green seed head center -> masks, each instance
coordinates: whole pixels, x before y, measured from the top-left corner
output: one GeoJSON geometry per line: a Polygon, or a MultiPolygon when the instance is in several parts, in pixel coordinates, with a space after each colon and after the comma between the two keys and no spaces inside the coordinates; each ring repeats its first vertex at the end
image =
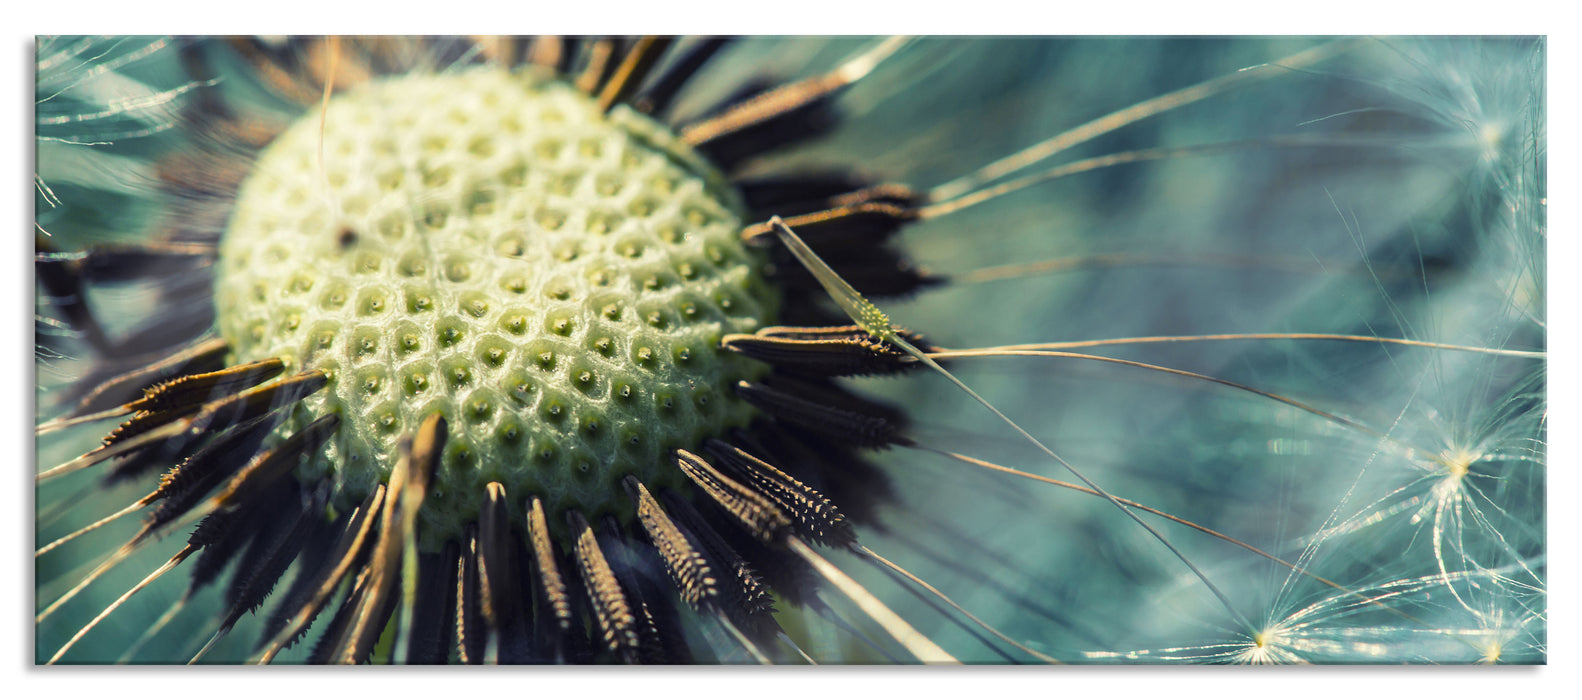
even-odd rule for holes
{"type": "Polygon", "coordinates": [[[749,411],[729,388],[755,370],[716,348],[723,334],[749,332],[772,320],[774,296],[760,273],[760,261],[741,245],[739,207],[722,178],[661,126],[623,108],[602,115],[590,99],[565,84],[527,74],[487,68],[445,75],[416,75],[369,83],[337,96],[287,129],[261,156],[240,193],[222,245],[215,292],[220,330],[241,361],[281,356],[295,369],[327,369],[333,383],[297,408],[297,425],[329,412],[341,414],[342,428],[323,453],[299,470],[307,478],[333,478],[347,500],[359,498],[389,476],[398,439],[434,411],[446,415],[452,434],[423,518],[428,536],[453,537],[477,514],[487,482],[503,482],[517,509],[523,496],[537,495],[552,509],[576,508],[591,515],[627,510],[619,481],[627,473],[653,484],[679,483],[665,455],[746,422],[749,411]]]}

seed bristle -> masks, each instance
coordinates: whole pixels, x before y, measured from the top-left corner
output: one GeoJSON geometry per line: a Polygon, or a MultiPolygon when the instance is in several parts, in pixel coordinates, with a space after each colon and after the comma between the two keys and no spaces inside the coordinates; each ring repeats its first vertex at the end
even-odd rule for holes
{"type": "Polygon", "coordinates": [[[638,663],[641,642],[637,628],[639,622],[606,559],[592,529],[581,513],[573,510],[566,515],[575,540],[574,554],[606,648],[617,654],[627,663],[638,663]]]}
{"type": "MultiPolygon", "coordinates": [[[[817,376],[855,376],[893,374],[915,369],[919,366],[909,355],[872,336],[856,325],[831,327],[773,327],[762,329],[753,334],[733,334],[725,336],[720,342],[724,348],[792,372],[817,376]]],[[[920,336],[898,329],[898,334],[921,341],[920,336]]]]}
{"type": "MultiPolygon", "coordinates": [[[[354,564],[372,544],[384,500],[387,496],[385,485],[381,484],[372,492],[345,525],[335,547],[334,554],[313,578],[319,584],[300,605],[284,606],[275,614],[286,620],[264,646],[259,658],[259,663],[267,663],[283,649],[301,638],[352,569],[354,564]]],[[[333,623],[320,641],[332,637],[333,623]]],[[[343,603],[342,612],[347,608],[343,603]]]]}
{"type": "Polygon", "coordinates": [[[897,445],[907,445],[912,442],[902,431],[900,414],[837,389],[815,389],[809,385],[784,382],[775,387],[741,380],[736,387],[736,393],[749,403],[777,419],[815,432],[825,437],[858,447],[881,448],[897,445]]]}
{"type": "Polygon", "coordinates": [[[106,379],[99,378],[98,373],[91,373],[81,383],[94,385],[73,407],[64,417],[75,417],[117,408],[142,396],[147,388],[183,374],[203,373],[219,369],[229,346],[222,338],[211,338],[197,343],[106,379]]]}
{"type": "Polygon", "coordinates": [[[684,602],[695,609],[705,604],[717,604],[720,594],[717,578],[710,563],[679,529],[645,487],[635,477],[629,476],[623,480],[623,485],[636,506],[638,518],[664,563],[684,602]]]}
{"type": "Polygon", "coordinates": [[[846,547],[856,543],[856,534],[848,520],[826,497],[768,463],[730,444],[711,439],[705,442],[705,448],[722,465],[731,470],[769,498],[797,520],[799,533],[820,543],[836,547],[846,547]]]}
{"type": "Polygon", "coordinates": [[[735,518],[745,529],[763,544],[778,544],[791,529],[791,521],[768,498],[722,474],[708,462],[695,454],[679,449],[675,453],[675,461],[682,471],[718,505],[735,518]]]}
{"type": "Polygon", "coordinates": [[[650,85],[641,89],[632,101],[633,107],[640,112],[651,115],[662,115],[666,113],[671,102],[681,89],[717,52],[731,41],[731,37],[706,37],[686,47],[650,85]]]}
{"type": "Polygon", "coordinates": [[[538,584],[538,590],[548,607],[548,614],[539,616],[550,629],[547,636],[551,638],[557,662],[564,659],[565,645],[573,624],[571,600],[564,577],[562,576],[541,499],[534,495],[529,504],[527,523],[529,539],[532,546],[532,558],[538,584]]]}

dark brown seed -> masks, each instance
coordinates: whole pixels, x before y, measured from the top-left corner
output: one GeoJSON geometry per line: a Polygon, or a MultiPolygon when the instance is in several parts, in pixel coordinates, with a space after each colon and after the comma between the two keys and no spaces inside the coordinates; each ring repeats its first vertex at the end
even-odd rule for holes
{"type": "Polygon", "coordinates": [[[173,522],[202,501],[209,491],[247,464],[273,429],[285,416],[277,414],[271,418],[229,429],[213,439],[180,463],[172,467],[162,476],[158,487],[139,502],[156,504],[149,514],[141,531],[133,538],[133,542],[139,542],[173,522]]]}
{"type": "Polygon", "coordinates": [[[596,539],[594,532],[581,514],[571,510],[567,516],[575,541],[574,554],[606,648],[616,653],[627,663],[637,663],[640,643],[637,627],[639,621],[628,602],[596,539]]]}
{"type": "Polygon", "coordinates": [[[845,547],[856,543],[856,534],[848,520],[831,502],[820,493],[786,474],[772,465],[736,447],[717,440],[708,440],[704,447],[723,467],[731,469],[746,482],[771,499],[782,509],[797,520],[798,532],[811,539],[830,546],[845,547]]]}
{"type": "Polygon", "coordinates": [[[761,494],[723,475],[703,458],[684,450],[677,450],[675,460],[683,472],[717,504],[732,516],[756,538],[766,544],[778,544],[791,530],[791,521],[770,500],[761,494]]]}
{"type": "Polygon", "coordinates": [[[606,112],[616,104],[626,101],[638,88],[646,76],[673,41],[673,37],[644,36],[634,41],[612,76],[609,82],[604,85],[598,96],[599,111],[606,112]]]}
{"type": "Polygon", "coordinates": [[[528,533],[531,543],[538,590],[548,608],[548,614],[541,616],[552,629],[549,634],[557,661],[564,660],[566,637],[572,629],[572,605],[565,581],[561,573],[552,538],[549,532],[541,500],[536,496],[531,499],[528,510],[528,533]]]}
{"type": "Polygon", "coordinates": [[[737,394],[749,403],[777,419],[815,432],[826,437],[859,447],[875,448],[912,444],[902,433],[898,415],[838,390],[817,392],[797,390],[793,393],[785,388],[742,381],[737,384],[737,394]],[[808,397],[816,394],[818,399],[808,397]]]}
{"type": "Polygon", "coordinates": [[[730,41],[730,37],[706,37],[688,46],[650,86],[642,90],[632,101],[634,108],[643,113],[659,116],[666,113],[672,100],[687,81],[730,41]]]}
{"type": "Polygon", "coordinates": [[[682,140],[707,155],[718,166],[728,171],[748,157],[770,151],[828,130],[835,121],[831,105],[834,96],[851,83],[835,71],[774,88],[740,101],[719,114],[681,128],[680,135],[682,140]]]}
{"type": "Polygon", "coordinates": [[[292,471],[299,463],[302,456],[316,451],[339,427],[340,415],[331,413],[319,418],[272,449],[254,458],[225,485],[214,498],[214,507],[219,508],[229,508],[250,500],[268,489],[292,471]]]}
{"type": "Polygon", "coordinates": [[[189,375],[162,382],[146,389],[142,398],[128,404],[128,409],[146,412],[167,411],[190,407],[194,409],[201,404],[214,401],[218,397],[227,396],[278,376],[284,369],[284,363],[276,357],[203,374],[189,375]]]}
{"type": "Polygon", "coordinates": [[[169,355],[106,379],[92,374],[83,382],[94,386],[77,403],[65,417],[71,417],[106,411],[144,396],[147,389],[185,374],[209,372],[220,368],[224,356],[229,350],[228,344],[220,338],[211,338],[194,344],[169,355]]]}
{"type": "MultiPolygon", "coordinates": [[[[363,557],[377,537],[376,531],[387,489],[381,483],[363,503],[341,532],[332,557],[326,560],[334,564],[321,569],[314,579],[318,584],[301,604],[283,608],[276,614],[283,614],[286,621],[264,646],[262,661],[266,663],[283,648],[299,639],[352,571],[354,563],[363,557]]],[[[326,654],[337,651],[339,643],[335,639],[345,627],[332,621],[315,650],[315,658],[320,647],[329,639],[328,646],[324,646],[326,654]]],[[[348,596],[336,618],[353,602],[353,596],[348,596]]]]}
{"type": "Polygon", "coordinates": [[[455,624],[457,648],[459,661],[464,664],[482,664],[486,640],[482,610],[477,546],[475,526],[469,526],[463,545],[457,570],[455,624]]]}
{"type": "Polygon", "coordinates": [[[683,601],[695,609],[705,604],[717,604],[721,592],[713,568],[697,547],[687,539],[644,486],[633,476],[627,476],[623,481],[623,485],[636,506],[639,520],[665,565],[683,601]]]}
{"type": "Polygon", "coordinates": [[[449,541],[442,552],[420,554],[417,587],[406,660],[409,664],[443,664],[448,660],[450,638],[453,633],[456,588],[454,584],[460,546],[454,541],[449,541]]]}
{"type": "MultiPolygon", "coordinates": [[[[755,334],[734,334],[725,336],[721,342],[724,348],[796,373],[818,376],[855,376],[889,374],[915,369],[920,366],[909,354],[872,336],[858,326],[801,328],[791,327],[766,328],[755,334]]],[[[903,330],[898,333],[908,342],[926,351],[929,346],[915,334],[903,330]]]]}

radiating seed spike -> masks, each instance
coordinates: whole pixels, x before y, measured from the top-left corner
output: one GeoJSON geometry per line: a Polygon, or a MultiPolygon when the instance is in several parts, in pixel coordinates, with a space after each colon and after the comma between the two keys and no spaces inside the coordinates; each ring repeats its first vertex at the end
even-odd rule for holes
{"type": "MultiPolygon", "coordinates": [[[[753,220],[766,219],[773,215],[792,216],[829,208],[836,197],[864,190],[874,185],[870,179],[848,169],[800,170],[790,172],[747,176],[736,178],[735,183],[753,220]]],[[[897,199],[896,204],[907,203],[897,199]]]]}
{"type": "Polygon", "coordinates": [[[134,438],[148,433],[158,428],[169,425],[180,418],[190,415],[198,410],[198,405],[161,411],[142,411],[134,413],[132,417],[120,424],[101,440],[101,449],[105,449],[123,446],[134,438]]]}
{"type": "Polygon", "coordinates": [[[765,377],[761,383],[772,389],[806,400],[833,406],[856,413],[877,417],[901,430],[907,426],[908,413],[897,406],[878,400],[866,398],[829,379],[770,375],[765,377]]]}
{"type": "MultiPolygon", "coordinates": [[[[816,327],[794,326],[770,326],[759,329],[755,334],[764,337],[803,340],[832,340],[836,339],[855,340],[866,338],[872,342],[878,342],[859,325],[839,325],[816,327]]],[[[894,333],[920,349],[928,351],[936,348],[925,341],[924,336],[907,329],[894,327],[894,333]]]]}
{"type": "Polygon", "coordinates": [[[176,352],[108,378],[97,378],[91,375],[83,381],[98,383],[78,400],[65,417],[75,417],[108,410],[142,397],[145,389],[183,374],[204,373],[219,369],[229,346],[222,338],[210,338],[191,345],[176,352]]]}
{"type": "MultiPolygon", "coordinates": [[[[340,647],[334,657],[336,664],[349,665],[367,663],[375,645],[394,612],[399,601],[396,596],[376,591],[371,587],[376,583],[372,578],[366,584],[352,624],[347,630],[340,647]]],[[[395,576],[399,572],[384,572],[375,571],[366,573],[376,576],[386,575],[395,576]]]]}
{"type": "Polygon", "coordinates": [[[187,445],[176,444],[174,440],[163,444],[153,445],[121,456],[112,463],[102,479],[103,485],[107,487],[146,476],[157,469],[167,468],[172,463],[181,459],[187,445]]]}
{"type": "Polygon", "coordinates": [[[324,665],[336,662],[349,640],[350,627],[362,603],[366,590],[367,576],[365,571],[359,575],[341,603],[325,626],[323,633],[315,643],[306,661],[309,665],[324,665]]]}
{"type": "Polygon", "coordinates": [[[736,387],[736,393],[749,403],[776,418],[809,429],[827,437],[860,447],[877,448],[911,444],[911,440],[902,434],[901,428],[887,417],[863,410],[869,407],[854,397],[840,405],[834,405],[797,396],[780,389],[741,380],[736,387]]]}
{"type": "Polygon", "coordinates": [[[740,624],[746,625],[755,635],[759,630],[770,628],[778,629],[771,616],[775,611],[773,597],[751,565],[717,533],[687,501],[672,493],[664,492],[659,497],[680,528],[706,551],[711,559],[719,562],[718,570],[727,576],[721,580],[722,587],[728,581],[722,601],[727,612],[740,624]]]}
{"type": "Polygon", "coordinates": [[[327,373],[322,370],[310,370],[243,391],[229,398],[205,404],[200,412],[194,416],[189,430],[195,434],[221,426],[244,422],[291,404],[324,388],[329,381],[327,373]]]}
{"type": "Polygon", "coordinates": [[[895,329],[886,315],[826,264],[780,217],[776,216],[769,221],[780,241],[815,278],[828,294],[852,320],[878,339],[891,340],[895,329]]]}
{"type": "Polygon", "coordinates": [[[475,525],[469,525],[465,536],[457,570],[455,624],[457,648],[459,661],[464,664],[483,664],[486,636],[481,609],[478,552],[475,525]]]}
{"type": "Polygon", "coordinates": [[[601,37],[588,42],[583,54],[587,57],[584,66],[574,83],[576,88],[589,95],[595,95],[605,83],[609,75],[614,69],[615,62],[613,57],[617,51],[616,41],[608,37],[601,37]]]}
{"type": "Polygon", "coordinates": [[[371,545],[387,493],[385,485],[380,484],[360,506],[343,531],[335,549],[336,556],[330,559],[335,564],[323,571],[323,575],[315,577],[320,584],[302,605],[286,612],[290,615],[286,622],[264,647],[259,659],[260,663],[267,663],[286,646],[300,638],[344,580],[365,549],[371,545]]]}
{"type": "Polygon", "coordinates": [[[297,466],[302,456],[313,453],[339,428],[340,415],[332,413],[320,417],[273,448],[255,457],[229,480],[211,500],[211,507],[217,509],[231,508],[258,495],[289,474],[297,466]]]}
{"type": "Polygon", "coordinates": [[[456,587],[454,583],[460,549],[456,541],[448,541],[441,552],[420,555],[418,587],[415,596],[416,603],[406,653],[406,663],[428,665],[445,663],[448,658],[451,632],[454,628],[452,612],[455,608],[456,587]]]}
{"type": "Polygon", "coordinates": [[[408,542],[415,542],[414,531],[417,514],[426,496],[428,482],[432,475],[445,441],[446,422],[440,414],[434,413],[425,418],[416,436],[400,440],[400,455],[389,477],[388,494],[383,504],[378,535],[363,570],[368,579],[363,596],[349,625],[344,640],[333,655],[337,664],[365,663],[400,599],[396,592],[401,576],[403,557],[409,554],[406,547],[408,542]]]}
{"type": "Polygon", "coordinates": [[[906,40],[892,38],[844,63],[830,72],[781,86],[742,101],[718,115],[680,128],[681,140],[707,154],[715,164],[728,170],[748,156],[761,153],[823,131],[833,123],[830,107],[833,98],[898,49],[906,40]]]}
{"type": "Polygon", "coordinates": [[[754,426],[752,431],[738,431],[732,435],[733,441],[764,457],[790,475],[824,494],[839,505],[849,521],[880,527],[877,511],[880,505],[892,501],[895,494],[889,474],[870,461],[859,448],[827,439],[818,433],[791,425],[765,422],[754,426]]]}
{"type": "Polygon", "coordinates": [[[189,375],[161,382],[146,389],[142,398],[127,404],[131,410],[153,412],[170,411],[189,406],[195,408],[203,404],[215,401],[217,396],[227,396],[278,376],[284,369],[284,364],[279,358],[271,358],[203,374],[189,375]]]}
{"type": "MultiPolygon", "coordinates": [[[[785,225],[792,227],[813,247],[828,256],[840,248],[860,246],[873,247],[889,239],[904,225],[918,218],[916,210],[909,206],[885,201],[880,190],[849,192],[841,204],[810,212],[781,217],[785,225]],[[865,201],[864,197],[874,198],[865,201]]],[[[751,246],[768,246],[775,242],[778,233],[772,219],[747,225],[741,232],[741,238],[751,246]]]]}
{"type": "Polygon", "coordinates": [[[251,460],[270,433],[284,416],[277,414],[274,420],[262,419],[236,427],[221,434],[163,475],[157,488],[143,500],[154,505],[142,528],[134,537],[135,542],[154,534],[201,503],[209,492],[251,460]]]}
{"type": "Polygon", "coordinates": [[[608,112],[614,105],[625,101],[640,87],[641,83],[673,41],[674,37],[644,36],[634,42],[616,69],[609,82],[604,85],[598,96],[598,105],[601,112],[608,112]]]}
{"type": "Polygon", "coordinates": [[[201,553],[191,567],[191,579],[186,595],[193,595],[217,579],[226,567],[235,557],[243,552],[260,531],[260,521],[266,521],[272,516],[264,507],[246,507],[229,511],[212,513],[202,519],[189,538],[187,543],[201,547],[201,553]]]}
{"type": "Polygon", "coordinates": [[[826,497],[770,464],[732,445],[711,439],[705,442],[705,449],[723,464],[731,467],[757,490],[771,498],[785,511],[797,519],[799,532],[823,544],[843,548],[856,542],[856,534],[848,520],[826,497]]]}
{"type": "Polygon", "coordinates": [[[607,649],[618,654],[626,663],[637,663],[640,643],[637,627],[638,621],[599,545],[592,529],[581,513],[573,510],[567,513],[568,523],[575,537],[574,555],[607,649]]]}
{"type": "MultiPolygon", "coordinates": [[[[353,519],[353,512],[344,512],[308,537],[298,558],[298,570],[291,584],[275,605],[271,613],[265,619],[253,652],[261,651],[290,621],[293,614],[309,604],[322,581],[320,574],[335,565],[336,548],[353,519]]],[[[217,513],[208,517],[213,518],[226,513],[217,513]]]]}
{"type": "Polygon", "coordinates": [[[837,207],[849,206],[867,203],[888,203],[911,207],[922,201],[925,195],[902,183],[880,182],[832,197],[829,203],[837,207]]]}
{"type": "Polygon", "coordinates": [[[639,640],[638,662],[647,665],[652,665],[672,663],[667,646],[661,639],[663,638],[657,616],[647,600],[637,601],[633,607],[639,640]]]}
{"type": "Polygon", "coordinates": [[[317,489],[312,502],[304,506],[299,489],[294,485],[283,485],[275,491],[279,496],[259,498],[258,507],[269,511],[268,516],[257,520],[260,528],[238,560],[225,596],[226,609],[217,631],[210,640],[188,663],[196,663],[217,643],[226,636],[245,613],[253,611],[272,590],[277,581],[300,551],[311,530],[322,523],[323,507],[328,497],[327,485],[317,489]]]}
{"type": "Polygon", "coordinates": [[[721,339],[724,348],[793,372],[821,376],[854,376],[896,373],[915,369],[920,366],[909,355],[871,336],[857,326],[821,328],[793,328],[779,327],[761,330],[755,334],[730,334],[721,339]]]}
{"type": "Polygon", "coordinates": [[[636,627],[639,639],[638,659],[641,664],[685,663],[691,660],[691,651],[686,642],[672,599],[672,591],[655,579],[663,564],[654,560],[654,552],[649,548],[636,548],[614,515],[603,518],[604,536],[599,538],[611,569],[620,585],[638,622],[636,627]]]}
{"type": "Polygon", "coordinates": [[[563,661],[564,645],[573,623],[571,599],[564,578],[561,573],[541,500],[536,495],[530,499],[528,511],[528,529],[539,592],[547,603],[555,649],[556,661],[563,661]]]}
{"type": "Polygon", "coordinates": [[[321,484],[309,497],[307,504],[290,505],[291,500],[301,501],[296,489],[290,489],[286,499],[288,507],[277,514],[275,519],[291,523],[289,528],[282,528],[265,553],[253,563],[246,555],[239,563],[227,598],[232,608],[231,614],[233,622],[244,613],[256,611],[277,584],[287,569],[303,550],[304,545],[328,524],[324,514],[330,494],[326,484],[321,484]],[[295,519],[288,516],[293,510],[297,512],[295,519]]]}
{"type": "Polygon", "coordinates": [[[652,83],[649,87],[643,88],[631,102],[637,111],[654,116],[666,114],[671,102],[688,80],[699,70],[721,49],[731,41],[731,37],[705,37],[688,46],[652,83]]]}
{"type": "Polygon", "coordinates": [[[639,520],[662,559],[684,602],[695,609],[705,604],[718,604],[720,595],[717,576],[709,562],[697,548],[687,539],[644,486],[633,476],[629,475],[621,482],[636,506],[639,520]]]}
{"type": "Polygon", "coordinates": [[[504,486],[498,482],[489,482],[485,488],[485,502],[478,521],[477,549],[478,553],[481,609],[491,640],[491,646],[498,647],[504,645],[507,637],[520,631],[517,626],[518,618],[514,589],[510,584],[516,574],[511,557],[510,525],[504,486]]]}
{"type": "Polygon", "coordinates": [[[176,419],[132,437],[118,438],[77,458],[35,475],[40,482],[79,470],[123,454],[174,438],[194,438],[226,426],[249,422],[277,408],[294,402],[322,388],[327,384],[327,376],[323,371],[313,370],[244,391],[234,396],[205,404],[195,415],[176,419]]]}
{"type": "Polygon", "coordinates": [[[707,493],[709,497],[733,516],[755,537],[765,543],[778,543],[791,528],[791,521],[772,502],[761,494],[726,477],[701,457],[686,451],[677,449],[675,453],[676,462],[690,479],[707,493]]]}

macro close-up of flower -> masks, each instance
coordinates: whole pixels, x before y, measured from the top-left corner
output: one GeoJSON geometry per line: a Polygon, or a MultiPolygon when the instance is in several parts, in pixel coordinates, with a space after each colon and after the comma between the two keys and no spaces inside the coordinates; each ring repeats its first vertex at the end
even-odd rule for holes
{"type": "Polygon", "coordinates": [[[1544,37],[1331,37],[39,36],[35,42],[33,664],[1543,664],[1547,662],[1547,57],[1544,37]]]}

